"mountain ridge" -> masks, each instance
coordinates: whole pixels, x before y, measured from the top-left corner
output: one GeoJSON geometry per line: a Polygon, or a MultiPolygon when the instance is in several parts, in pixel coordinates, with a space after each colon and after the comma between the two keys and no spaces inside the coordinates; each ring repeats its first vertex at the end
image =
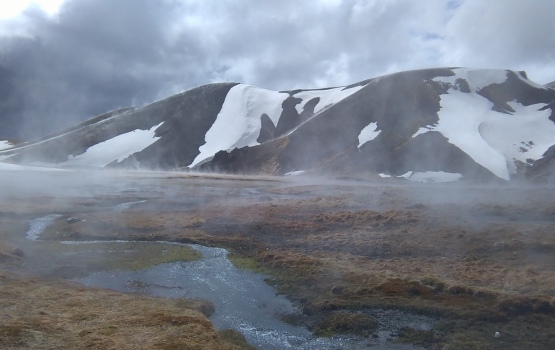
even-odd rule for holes
{"type": "Polygon", "coordinates": [[[339,175],[365,173],[396,177],[427,173],[459,174],[463,179],[486,180],[550,177],[555,150],[555,89],[529,81],[524,72],[450,67],[401,72],[365,80],[345,86],[317,89],[273,91],[237,83],[210,84],[192,89],[145,106],[119,110],[93,118],[51,138],[18,147],[0,150],[0,161],[22,164],[62,167],[86,166],[128,168],[171,169],[281,175],[306,171],[339,175]],[[113,153],[111,160],[93,162],[91,154],[102,144],[113,153]],[[122,149],[117,157],[114,149],[122,149]]]}

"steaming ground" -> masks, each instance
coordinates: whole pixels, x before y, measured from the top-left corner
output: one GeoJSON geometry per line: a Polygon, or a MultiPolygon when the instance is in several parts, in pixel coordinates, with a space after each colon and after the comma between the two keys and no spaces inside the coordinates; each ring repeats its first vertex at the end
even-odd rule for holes
{"type": "MultiPolygon", "coordinates": [[[[68,294],[86,293],[88,298],[125,298],[114,292],[99,292],[53,284],[52,279],[82,276],[102,267],[85,259],[68,267],[65,259],[43,260],[46,255],[25,237],[30,220],[53,214],[59,214],[39,237],[46,241],[86,240],[174,241],[227,248],[235,265],[266,273],[269,282],[303,311],[302,315],[283,316],[288,323],[307,327],[318,335],[354,334],[376,340],[388,333],[389,342],[404,342],[428,349],[555,349],[555,201],[553,188],[413,183],[399,179],[387,179],[377,182],[347,181],[299,176],[278,178],[184,175],[179,173],[43,172],[22,172],[0,172],[0,181],[5,185],[0,195],[0,222],[3,240],[0,252],[4,272],[0,289],[5,302],[51,288],[61,288],[68,294]],[[401,322],[415,314],[423,314],[435,320],[431,327],[401,322]],[[46,281],[20,277],[27,274],[41,275],[46,281]],[[15,287],[21,288],[18,296],[7,292],[15,287]]],[[[2,308],[2,341],[15,348],[47,348],[46,341],[53,341],[44,328],[44,322],[55,322],[53,303],[40,303],[44,316],[32,308],[37,304],[17,302],[17,321],[8,308],[2,308]]],[[[94,344],[90,338],[80,338],[80,330],[72,331],[74,344],[94,344]]],[[[160,262],[152,256],[144,256],[140,268],[160,262]]],[[[215,349],[226,341],[212,329],[215,349]]],[[[126,339],[124,332],[113,332],[119,344],[126,339]]],[[[121,314],[135,312],[122,306],[121,314]]],[[[161,327],[173,327],[170,321],[161,327]]]]}

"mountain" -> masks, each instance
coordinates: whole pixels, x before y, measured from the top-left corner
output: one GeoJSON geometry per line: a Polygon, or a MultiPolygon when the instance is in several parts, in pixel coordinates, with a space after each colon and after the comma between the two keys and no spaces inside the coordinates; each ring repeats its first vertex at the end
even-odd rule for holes
{"type": "Polygon", "coordinates": [[[555,89],[529,81],[524,72],[458,68],[437,68],[397,73],[363,81],[349,86],[309,90],[273,91],[236,83],[211,84],[196,88],[143,107],[123,109],[98,116],[72,128],[38,141],[0,150],[0,161],[19,164],[61,167],[111,167],[165,169],[184,169],[236,173],[274,174],[297,174],[305,171],[346,176],[358,174],[379,174],[383,177],[405,177],[415,181],[486,180],[525,178],[550,178],[555,156],[555,89]]]}

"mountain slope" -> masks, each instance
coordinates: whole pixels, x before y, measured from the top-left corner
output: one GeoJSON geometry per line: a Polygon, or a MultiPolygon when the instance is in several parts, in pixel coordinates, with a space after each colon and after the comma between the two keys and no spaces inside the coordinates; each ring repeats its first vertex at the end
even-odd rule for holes
{"type": "Polygon", "coordinates": [[[57,167],[85,166],[139,168],[185,169],[241,173],[283,174],[308,170],[339,175],[358,173],[372,173],[418,179],[434,178],[501,179],[530,176],[549,176],[555,148],[555,90],[529,81],[524,72],[454,68],[440,68],[397,73],[364,81],[350,86],[316,90],[272,91],[236,83],[214,84],[199,87],[140,108],[125,109],[94,118],[60,134],[38,142],[0,151],[0,160],[29,164],[52,164],[57,167]]]}
{"type": "MultiPolygon", "coordinates": [[[[555,118],[550,104],[555,98],[555,92],[528,81],[523,73],[499,70],[436,69],[400,73],[372,80],[361,91],[317,116],[290,135],[265,148],[276,150],[277,173],[282,173],[319,168],[346,173],[368,170],[397,176],[410,172],[440,171],[460,174],[474,178],[495,177],[507,180],[517,173],[517,168],[526,164],[530,166],[555,144],[555,118]]],[[[238,165],[236,161],[229,162],[225,154],[219,154],[205,169],[224,171],[256,171],[256,164],[238,165]]],[[[257,152],[255,148],[235,150],[232,159],[250,159],[257,152]]]]}
{"type": "Polygon", "coordinates": [[[238,147],[253,146],[282,135],[311,117],[316,113],[358,90],[361,86],[352,86],[347,89],[339,88],[286,92],[276,92],[242,84],[228,83],[207,85],[196,88],[144,107],[121,110],[102,115],[51,137],[2,152],[0,158],[10,162],[34,164],[52,163],[59,167],[106,166],[160,168],[192,167],[210,158],[219,150],[231,150],[238,147]]]}

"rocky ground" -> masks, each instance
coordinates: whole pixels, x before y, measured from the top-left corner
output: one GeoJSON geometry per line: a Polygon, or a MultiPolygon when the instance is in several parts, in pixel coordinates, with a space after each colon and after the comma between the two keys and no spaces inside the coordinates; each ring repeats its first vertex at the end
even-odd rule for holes
{"type": "MultiPolygon", "coordinates": [[[[87,262],[69,267],[22,239],[30,219],[53,213],[61,214],[41,236],[43,246],[59,240],[107,240],[174,241],[228,248],[236,265],[268,274],[268,281],[303,310],[303,315],[282,315],[287,322],[307,326],[320,336],[349,333],[373,338],[388,325],[387,312],[403,311],[397,315],[426,315],[433,319],[433,327],[389,327],[391,339],[429,349],[555,349],[555,198],[553,189],[545,187],[486,185],[413,184],[399,180],[361,181],[302,177],[278,178],[217,177],[176,174],[135,173],[110,177],[88,175],[74,181],[68,174],[48,175],[50,183],[63,185],[64,190],[32,189],[36,184],[17,190],[27,179],[12,180],[11,189],[0,196],[0,222],[4,243],[0,250],[1,262],[5,271],[0,280],[2,333],[3,345],[13,348],[37,348],[46,335],[67,328],[88,299],[96,314],[77,322],[79,329],[49,340],[58,344],[88,344],[93,348],[120,348],[121,341],[126,342],[134,323],[111,324],[103,322],[104,314],[118,305],[118,312],[134,317],[132,303],[144,303],[144,297],[81,288],[75,285],[53,284],[52,278],[76,276],[92,269],[87,262]],[[37,301],[37,292],[68,296],[50,301],[37,301]],[[20,276],[39,273],[47,281],[20,276]],[[114,210],[119,204],[134,203],[124,210],[114,210]],[[91,328],[94,336],[83,331],[91,328]]],[[[202,337],[211,339],[212,348],[236,346],[214,331],[200,313],[186,309],[174,309],[176,300],[156,300],[147,304],[153,309],[137,323],[146,330],[157,326],[183,335],[184,327],[204,328],[202,337]]],[[[143,258],[139,267],[160,262],[155,254],[143,258]]],[[[195,258],[183,252],[174,252],[170,259],[195,258]]],[[[145,344],[155,348],[170,338],[164,338],[145,344]]],[[[93,268],[107,268],[118,261],[93,268]]]]}

